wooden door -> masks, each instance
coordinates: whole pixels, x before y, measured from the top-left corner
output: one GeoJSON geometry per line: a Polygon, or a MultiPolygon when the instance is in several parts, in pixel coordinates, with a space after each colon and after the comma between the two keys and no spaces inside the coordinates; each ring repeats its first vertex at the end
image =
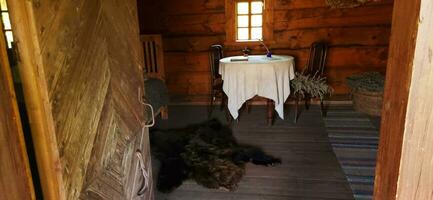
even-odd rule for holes
{"type": "MultiPolygon", "coordinates": [[[[17,199],[24,200],[35,199],[35,197],[30,169],[27,155],[19,112],[10,68],[4,39],[3,31],[0,31],[0,199],[5,200],[13,200],[17,199]]],[[[1,23],[0,24],[0,30],[3,30],[1,23]]]]}
{"type": "Polygon", "coordinates": [[[136,0],[56,0],[16,1],[9,1],[11,6],[12,24],[19,42],[18,47],[21,54],[21,71],[30,117],[34,119],[43,119],[40,126],[33,124],[33,134],[39,138],[35,141],[36,155],[45,199],[152,199],[151,176],[148,135],[147,129],[142,129],[142,122],[146,120],[144,109],[138,99],[138,90],[143,88],[142,68],[143,64],[143,52],[139,36],[136,0]],[[141,164],[138,155],[142,158],[141,164]]]}

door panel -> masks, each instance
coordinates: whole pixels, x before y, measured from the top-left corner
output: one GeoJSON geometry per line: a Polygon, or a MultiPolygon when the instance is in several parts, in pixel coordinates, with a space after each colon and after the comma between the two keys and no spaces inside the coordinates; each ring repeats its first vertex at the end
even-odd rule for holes
{"type": "MultiPolygon", "coordinates": [[[[151,199],[152,192],[150,187],[147,187],[143,196],[137,195],[145,180],[143,180],[139,166],[140,164],[135,153],[138,151],[143,153],[143,155],[148,155],[149,151],[146,151],[148,142],[145,137],[148,134],[125,134],[120,131],[125,130],[125,123],[119,121],[118,116],[113,118],[110,129],[105,140],[106,143],[100,143],[94,147],[94,152],[92,156],[92,160],[99,160],[96,162],[89,162],[91,163],[89,167],[94,173],[88,173],[87,179],[81,194],[80,199],[151,199]]],[[[148,156],[143,156],[146,158],[145,162],[147,166],[146,171],[150,171],[150,161],[148,156]]]]}
{"type": "MultiPolygon", "coordinates": [[[[64,189],[65,199],[131,199],[137,197],[134,182],[141,178],[137,165],[138,161],[136,154],[137,150],[143,152],[146,166],[150,165],[148,135],[147,129],[142,133],[141,122],[145,120],[144,109],[138,101],[138,89],[143,87],[142,71],[143,55],[139,39],[138,20],[135,0],[41,0],[32,2],[32,14],[37,32],[37,40],[43,65],[42,69],[46,87],[46,93],[49,98],[60,160],[61,160],[62,182],[59,187],[64,189]]],[[[151,199],[152,192],[149,188],[141,199],[151,199]]]]}

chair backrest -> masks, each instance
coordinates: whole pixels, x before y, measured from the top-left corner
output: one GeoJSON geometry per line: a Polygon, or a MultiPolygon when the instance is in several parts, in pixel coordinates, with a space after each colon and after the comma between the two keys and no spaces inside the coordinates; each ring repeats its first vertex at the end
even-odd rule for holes
{"type": "Polygon", "coordinates": [[[223,49],[222,45],[211,45],[209,53],[211,77],[212,79],[213,80],[219,77],[219,60],[223,58],[223,49]]]}
{"type": "Polygon", "coordinates": [[[144,54],[144,71],[145,75],[149,78],[159,78],[165,80],[165,72],[164,63],[163,50],[162,39],[161,35],[141,35],[140,39],[143,46],[144,54]]]}
{"type": "Polygon", "coordinates": [[[323,75],[325,69],[327,57],[327,53],[328,47],[327,43],[323,42],[315,42],[311,45],[310,52],[310,53],[306,68],[304,69],[304,73],[307,74],[311,74],[313,75],[317,73],[319,75],[323,75]]]}

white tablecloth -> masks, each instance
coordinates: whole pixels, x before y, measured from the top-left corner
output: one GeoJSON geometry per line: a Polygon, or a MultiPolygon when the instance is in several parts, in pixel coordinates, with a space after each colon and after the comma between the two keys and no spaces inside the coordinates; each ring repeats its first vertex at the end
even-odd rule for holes
{"type": "Polygon", "coordinates": [[[243,103],[257,95],[263,97],[273,100],[275,104],[275,109],[281,119],[284,119],[284,103],[290,94],[290,82],[294,77],[294,58],[290,56],[273,55],[271,59],[264,56],[249,56],[247,61],[231,61],[232,58],[242,58],[242,56],[230,57],[224,58],[220,60],[219,72],[222,76],[223,82],[223,89],[228,97],[228,108],[234,119],[238,119],[238,110],[242,107],[243,103]]]}

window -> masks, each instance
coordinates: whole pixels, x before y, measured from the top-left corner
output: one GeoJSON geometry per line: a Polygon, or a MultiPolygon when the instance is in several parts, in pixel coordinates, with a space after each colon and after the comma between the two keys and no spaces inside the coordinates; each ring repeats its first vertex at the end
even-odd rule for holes
{"type": "Polygon", "coordinates": [[[5,34],[6,39],[8,48],[12,48],[13,38],[12,30],[11,29],[11,25],[9,17],[9,15],[7,7],[6,0],[0,0],[1,17],[3,25],[3,30],[5,34]]]}
{"type": "Polygon", "coordinates": [[[236,40],[239,41],[263,40],[263,1],[247,0],[249,1],[238,1],[236,4],[236,40]]]}
{"type": "Polygon", "coordinates": [[[273,43],[273,6],[274,0],[225,0],[226,30],[226,45],[244,45],[245,42],[255,43],[259,40],[263,40],[269,43],[273,43]]]}

